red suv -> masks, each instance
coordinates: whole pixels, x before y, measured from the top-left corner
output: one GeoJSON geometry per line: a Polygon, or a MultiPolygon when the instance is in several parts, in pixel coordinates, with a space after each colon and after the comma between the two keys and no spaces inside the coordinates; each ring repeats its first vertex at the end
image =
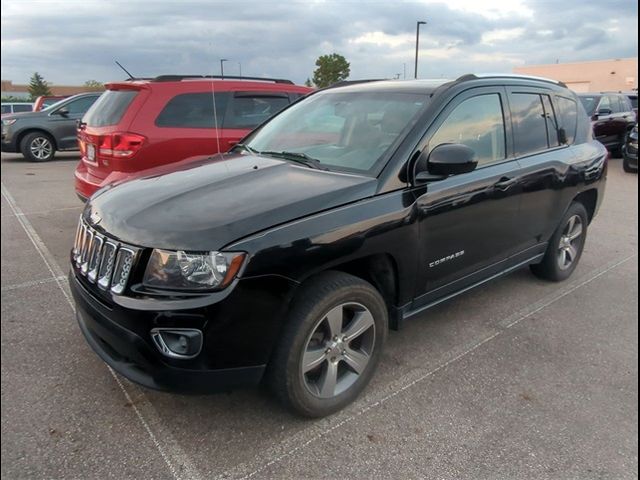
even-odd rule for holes
{"type": "Polygon", "coordinates": [[[257,126],[282,109],[311,91],[308,87],[298,86],[287,80],[243,77],[184,76],[166,75],[151,79],[126,81],[107,84],[105,92],[79,122],[78,135],[81,157],[75,172],[75,192],[83,199],[90,197],[96,190],[111,183],[141,175],[141,171],[193,157],[227,151],[257,126]]]}

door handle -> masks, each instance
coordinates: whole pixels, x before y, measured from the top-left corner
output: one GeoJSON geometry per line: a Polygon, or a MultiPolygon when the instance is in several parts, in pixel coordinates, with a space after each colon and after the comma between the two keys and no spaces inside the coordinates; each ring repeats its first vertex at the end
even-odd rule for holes
{"type": "Polygon", "coordinates": [[[518,180],[515,178],[506,177],[502,177],[498,182],[494,184],[494,188],[499,189],[497,190],[505,191],[507,190],[517,183],[518,180]]]}

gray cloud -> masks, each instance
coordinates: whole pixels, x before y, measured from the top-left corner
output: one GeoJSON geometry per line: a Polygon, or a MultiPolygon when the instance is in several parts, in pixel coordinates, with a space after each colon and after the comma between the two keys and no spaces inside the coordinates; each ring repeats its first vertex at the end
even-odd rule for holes
{"type": "Polygon", "coordinates": [[[151,76],[166,73],[219,73],[219,57],[229,58],[224,72],[238,74],[240,62],[245,75],[288,77],[299,83],[311,76],[317,56],[335,51],[346,56],[351,63],[352,78],[390,77],[405,70],[409,77],[413,72],[413,41],[416,20],[428,20],[421,33],[421,76],[450,77],[471,71],[511,71],[513,65],[621,57],[637,56],[637,3],[626,0],[567,0],[562,2],[543,0],[524,0],[525,12],[486,16],[478,12],[451,8],[456,3],[365,1],[302,1],[284,2],[262,1],[112,1],[68,0],[59,2],[2,0],[2,78],[24,83],[37,70],[49,81],[60,84],[79,84],[89,79],[105,81],[124,78],[113,62],[117,58],[136,75],[151,76]]]}

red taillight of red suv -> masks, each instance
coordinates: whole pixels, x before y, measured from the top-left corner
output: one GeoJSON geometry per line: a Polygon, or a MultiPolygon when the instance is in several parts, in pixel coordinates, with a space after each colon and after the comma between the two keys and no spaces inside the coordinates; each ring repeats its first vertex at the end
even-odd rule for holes
{"type": "Polygon", "coordinates": [[[117,158],[130,158],[143,146],[145,141],[147,140],[145,136],[133,133],[126,132],[124,133],[115,133],[99,137],[98,154],[100,157],[117,158]]]}

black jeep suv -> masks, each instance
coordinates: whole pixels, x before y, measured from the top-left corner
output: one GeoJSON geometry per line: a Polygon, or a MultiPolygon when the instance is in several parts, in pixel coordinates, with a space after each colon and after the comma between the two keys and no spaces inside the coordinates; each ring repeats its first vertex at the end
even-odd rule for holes
{"type": "Polygon", "coordinates": [[[316,92],[289,107],[250,134],[228,154],[196,160],[172,173],[145,177],[103,189],[90,200],[80,218],[70,276],[80,328],[96,354],[124,376],[147,387],[196,392],[220,390],[267,381],[285,403],[304,416],[323,416],[344,407],[362,391],[374,373],[389,331],[428,308],[487,281],[527,265],[541,278],[560,282],[570,276],[580,259],[589,226],[603,198],[607,166],[607,150],[591,137],[590,121],[577,97],[561,83],[524,77],[467,75],[454,81],[383,81],[346,84],[316,92]]]}

